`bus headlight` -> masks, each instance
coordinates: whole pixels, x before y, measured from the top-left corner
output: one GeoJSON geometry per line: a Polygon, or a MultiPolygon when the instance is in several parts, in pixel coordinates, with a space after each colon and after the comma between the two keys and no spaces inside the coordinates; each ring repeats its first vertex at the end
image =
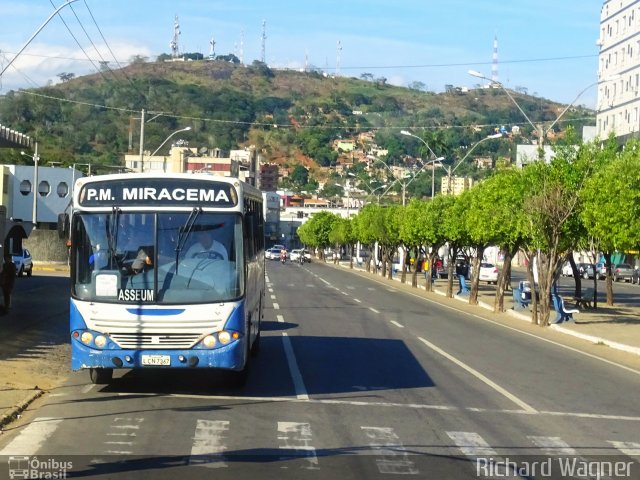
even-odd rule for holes
{"type": "Polygon", "coordinates": [[[107,341],[105,336],[101,335],[96,336],[96,337],[94,342],[97,347],[102,348],[105,346],[107,341]]]}
{"type": "Polygon", "coordinates": [[[83,344],[89,345],[92,342],[93,338],[93,336],[91,332],[86,331],[82,333],[80,338],[83,344]]]}
{"type": "Polygon", "coordinates": [[[216,343],[216,340],[214,336],[212,335],[207,335],[203,340],[202,342],[205,347],[210,348],[214,347],[216,343]]]}
{"type": "Polygon", "coordinates": [[[230,342],[231,340],[231,335],[229,332],[225,331],[222,331],[218,333],[218,337],[219,341],[223,344],[226,344],[230,342]]]}

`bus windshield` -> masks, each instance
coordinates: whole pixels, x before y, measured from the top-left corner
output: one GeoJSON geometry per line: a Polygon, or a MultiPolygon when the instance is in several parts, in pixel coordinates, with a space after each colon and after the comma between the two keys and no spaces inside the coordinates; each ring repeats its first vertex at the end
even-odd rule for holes
{"type": "Polygon", "coordinates": [[[123,211],[115,208],[108,212],[84,212],[76,214],[71,241],[74,246],[72,258],[72,295],[78,299],[97,302],[147,304],[171,304],[225,302],[239,298],[244,293],[243,238],[241,214],[235,213],[209,213],[195,207],[191,212],[139,212],[123,211]]]}

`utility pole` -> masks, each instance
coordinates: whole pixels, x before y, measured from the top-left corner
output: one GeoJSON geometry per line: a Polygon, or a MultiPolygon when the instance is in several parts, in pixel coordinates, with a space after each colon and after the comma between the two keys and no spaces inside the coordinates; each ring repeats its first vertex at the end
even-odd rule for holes
{"type": "Polygon", "coordinates": [[[144,154],[144,135],[145,115],[145,111],[146,110],[142,109],[141,114],[141,118],[140,141],[139,153],[140,165],[140,172],[144,172],[144,162],[143,158],[144,154]]]}

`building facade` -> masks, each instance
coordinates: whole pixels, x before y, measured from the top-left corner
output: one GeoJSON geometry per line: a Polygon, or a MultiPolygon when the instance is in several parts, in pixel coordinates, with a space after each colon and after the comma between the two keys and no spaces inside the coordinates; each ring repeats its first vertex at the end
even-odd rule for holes
{"type": "Polygon", "coordinates": [[[603,140],[612,132],[621,139],[640,136],[640,0],[604,0],[600,20],[600,31],[598,42],[600,48],[599,57],[598,76],[599,80],[597,114],[596,120],[598,137],[603,140]]]}

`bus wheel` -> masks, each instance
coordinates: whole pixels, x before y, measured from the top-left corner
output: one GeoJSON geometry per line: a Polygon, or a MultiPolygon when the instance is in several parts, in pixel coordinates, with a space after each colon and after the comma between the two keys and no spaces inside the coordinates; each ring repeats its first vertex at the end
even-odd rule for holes
{"type": "Polygon", "coordinates": [[[107,384],[111,381],[113,374],[113,369],[109,368],[92,368],[89,370],[89,374],[92,384],[107,384]]]}

